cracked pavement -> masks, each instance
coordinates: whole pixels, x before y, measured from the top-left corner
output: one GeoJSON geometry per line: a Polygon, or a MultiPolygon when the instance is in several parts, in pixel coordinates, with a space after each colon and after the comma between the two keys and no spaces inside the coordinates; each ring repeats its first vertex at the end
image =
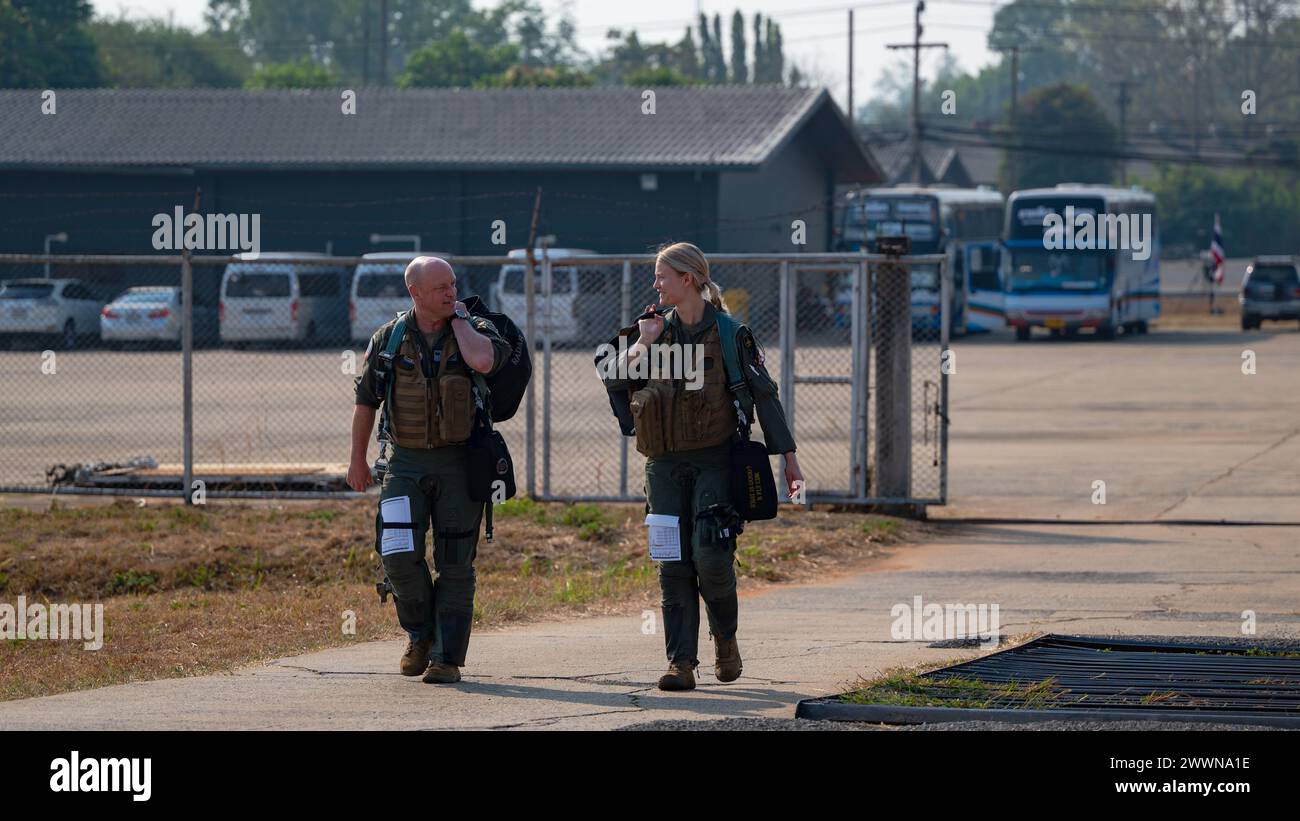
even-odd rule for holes
{"type": "Polygon", "coordinates": [[[867,570],[809,584],[778,586],[742,595],[739,639],[745,672],[735,684],[719,685],[711,671],[711,642],[701,636],[702,663],[694,692],[662,694],[653,685],[666,666],[661,634],[643,635],[640,608],[616,616],[531,624],[475,633],[461,684],[432,686],[396,673],[404,641],[371,642],[283,659],[226,674],[140,683],[0,704],[0,729],[606,729],[660,720],[792,717],[797,700],[840,692],[852,681],[897,666],[972,658],[983,650],[929,647],[931,639],[895,640],[890,609],[920,595],[927,604],[997,604],[1004,637],[1037,632],[1239,637],[1250,612],[1260,637],[1300,638],[1300,414],[1300,335],[1292,331],[1258,334],[1219,332],[1158,333],[1111,343],[1037,341],[1026,346],[995,338],[959,342],[959,371],[952,376],[951,504],[930,510],[940,528],[926,543],[896,546],[867,570]],[[1240,374],[1240,352],[1247,346],[1258,353],[1258,374],[1240,374]],[[1172,523],[1192,519],[1269,522],[1244,526],[1172,523]],[[1092,504],[1092,482],[1107,482],[1107,504],[1092,504]],[[974,517],[1022,520],[961,522],[974,517]]]}

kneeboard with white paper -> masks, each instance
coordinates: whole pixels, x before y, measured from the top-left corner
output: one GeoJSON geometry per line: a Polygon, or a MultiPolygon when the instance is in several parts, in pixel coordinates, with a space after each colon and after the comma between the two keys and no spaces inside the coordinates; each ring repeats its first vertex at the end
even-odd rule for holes
{"type": "Polygon", "coordinates": [[[397,496],[381,501],[381,519],[383,526],[380,553],[384,556],[399,552],[414,552],[414,546],[410,500],[408,496],[397,496]]]}
{"type": "Polygon", "coordinates": [[[681,561],[681,544],[679,526],[679,517],[675,515],[655,514],[647,514],[645,523],[648,528],[648,538],[650,557],[653,561],[681,561]]]}

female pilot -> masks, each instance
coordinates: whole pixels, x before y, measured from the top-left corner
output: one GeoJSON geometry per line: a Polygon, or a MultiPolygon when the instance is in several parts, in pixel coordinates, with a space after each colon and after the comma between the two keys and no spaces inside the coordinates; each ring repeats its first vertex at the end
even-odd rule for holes
{"type": "MultiPolygon", "coordinates": [[[[657,682],[661,690],[689,690],[695,687],[699,623],[699,598],[703,598],[715,651],[715,674],[722,683],[736,680],[743,668],[736,638],[738,613],[734,557],[737,531],[744,525],[730,497],[730,448],[739,423],[727,385],[717,314],[729,311],[718,286],[709,278],[709,264],[700,248],[681,241],[658,250],[653,281],[661,305],[672,307],[662,315],[638,320],[639,339],[623,353],[624,367],[649,354],[646,345],[678,343],[703,346],[703,357],[685,356],[684,361],[702,363],[703,375],[680,379],[656,378],[631,398],[639,451],[647,456],[645,486],[649,512],[679,517],[681,560],[658,563],[669,671],[657,682]]],[[[784,455],[784,477],[788,494],[793,496],[803,479],[795,454],[795,444],[777,396],[777,387],[764,366],[763,354],[748,328],[742,325],[737,335],[739,360],[763,429],[768,453],[784,455]]]]}

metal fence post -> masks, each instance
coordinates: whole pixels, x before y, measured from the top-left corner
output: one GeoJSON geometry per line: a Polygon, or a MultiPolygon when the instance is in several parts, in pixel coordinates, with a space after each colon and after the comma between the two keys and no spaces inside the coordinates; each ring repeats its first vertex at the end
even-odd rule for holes
{"type": "Polygon", "coordinates": [[[866,497],[868,490],[868,452],[867,441],[869,391],[869,337],[865,306],[867,295],[867,265],[859,262],[851,272],[853,276],[851,314],[852,397],[851,410],[852,416],[850,436],[851,457],[850,462],[853,481],[852,494],[858,498],[866,497]]]}
{"type": "Polygon", "coordinates": [[[880,266],[875,289],[878,297],[874,327],[877,331],[875,360],[876,396],[876,496],[887,498],[905,498],[910,496],[911,470],[911,321],[910,267],[894,259],[880,266]]]}
{"type": "MultiPolygon", "coordinates": [[[[941,504],[946,504],[948,428],[948,372],[943,357],[949,349],[951,335],[950,326],[952,319],[949,308],[954,283],[950,282],[948,271],[944,270],[945,264],[940,263],[940,275],[943,285],[941,326],[940,331],[940,363],[939,408],[937,414],[937,433],[939,440],[939,498],[941,504]]],[[[966,304],[965,309],[970,309],[966,304]]]]}
{"type": "Polygon", "coordinates": [[[781,379],[780,392],[790,431],[795,431],[794,360],[795,328],[795,310],[792,295],[794,290],[789,260],[782,260],[779,264],[779,321],[780,327],[778,335],[781,347],[781,379]]]}
{"type": "MultiPolygon", "coordinates": [[[[628,326],[631,321],[631,260],[624,260],[622,264],[621,293],[620,322],[619,328],[628,326]]],[[[628,481],[629,437],[620,435],[620,495],[625,497],[629,494],[628,481]]]]}
{"type": "Polygon", "coordinates": [[[181,264],[182,314],[181,340],[182,348],[183,437],[182,450],[182,494],[187,505],[193,504],[192,486],[193,482],[193,372],[192,364],[193,346],[193,277],[189,254],[187,249],[183,255],[181,264]]]}
{"type": "Polygon", "coordinates": [[[544,346],[543,367],[545,378],[543,390],[542,471],[542,496],[548,500],[551,496],[550,484],[551,420],[551,392],[553,377],[551,357],[552,343],[551,334],[553,322],[552,305],[552,278],[551,263],[547,246],[543,245],[542,267],[544,300],[543,342],[544,346]]]}
{"type": "Polygon", "coordinates": [[[526,314],[526,334],[529,344],[532,377],[527,388],[526,399],[525,434],[525,465],[527,481],[527,490],[529,498],[536,498],[536,468],[535,463],[536,429],[536,341],[534,264],[533,251],[530,246],[524,273],[524,283],[526,314]]]}

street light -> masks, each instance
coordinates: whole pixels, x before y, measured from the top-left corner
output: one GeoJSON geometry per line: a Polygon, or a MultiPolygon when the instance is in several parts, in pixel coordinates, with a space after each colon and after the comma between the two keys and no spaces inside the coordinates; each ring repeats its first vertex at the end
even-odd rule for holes
{"type": "Polygon", "coordinates": [[[387,242],[409,242],[413,243],[413,250],[418,254],[421,249],[421,239],[420,235],[388,235],[372,233],[369,238],[370,244],[377,244],[387,242]]]}
{"type": "MultiPolygon", "coordinates": [[[[66,232],[58,232],[60,233],[44,235],[44,252],[47,257],[51,253],[51,242],[67,243],[68,235],[66,232]]],[[[44,278],[48,280],[50,277],[50,264],[47,260],[44,265],[44,278]]]]}

